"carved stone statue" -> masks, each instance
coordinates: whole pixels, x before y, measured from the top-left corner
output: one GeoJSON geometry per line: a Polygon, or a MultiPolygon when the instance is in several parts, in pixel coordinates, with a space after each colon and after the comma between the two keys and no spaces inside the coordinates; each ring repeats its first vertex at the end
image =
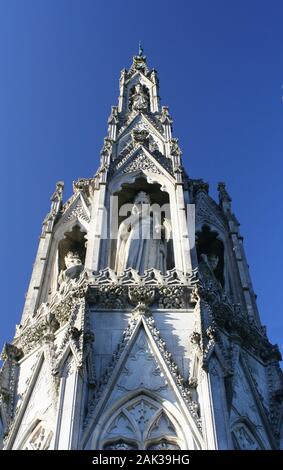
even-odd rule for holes
{"type": "Polygon", "coordinates": [[[149,106],[149,100],[147,95],[144,90],[142,85],[140,83],[135,86],[135,89],[132,98],[132,109],[138,111],[147,110],[149,106]]]}
{"type": "Polygon", "coordinates": [[[62,286],[63,283],[65,283],[71,279],[75,279],[79,277],[84,268],[80,257],[78,253],[77,252],[69,251],[65,257],[64,259],[66,267],[66,269],[61,271],[59,275],[58,280],[59,286],[62,286]]]}
{"type": "Polygon", "coordinates": [[[150,199],[147,193],[141,191],[136,196],[133,204],[131,215],[121,223],[118,232],[117,246],[115,264],[115,270],[118,275],[123,273],[128,268],[132,268],[141,273],[150,268],[154,268],[164,272],[166,271],[166,265],[167,241],[169,240],[171,227],[170,222],[166,219],[161,225],[159,220],[150,213],[150,199]]]}
{"type": "Polygon", "coordinates": [[[218,266],[219,260],[219,256],[213,253],[209,255],[205,254],[200,254],[201,260],[199,266],[200,272],[204,282],[209,282],[214,289],[219,290],[217,291],[222,290],[222,286],[220,282],[217,278],[215,272],[218,266]]]}

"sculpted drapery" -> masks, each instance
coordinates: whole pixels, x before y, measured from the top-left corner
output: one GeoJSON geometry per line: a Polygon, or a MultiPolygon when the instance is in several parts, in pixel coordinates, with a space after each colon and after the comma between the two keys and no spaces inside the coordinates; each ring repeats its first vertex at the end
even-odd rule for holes
{"type": "Polygon", "coordinates": [[[167,242],[170,236],[170,222],[167,220],[161,224],[160,217],[156,217],[154,213],[151,215],[150,206],[150,198],[148,194],[141,190],[136,196],[133,205],[131,215],[124,220],[119,226],[115,264],[115,270],[118,275],[123,273],[128,268],[132,268],[141,273],[150,268],[154,268],[164,272],[166,271],[166,262],[167,242]]]}

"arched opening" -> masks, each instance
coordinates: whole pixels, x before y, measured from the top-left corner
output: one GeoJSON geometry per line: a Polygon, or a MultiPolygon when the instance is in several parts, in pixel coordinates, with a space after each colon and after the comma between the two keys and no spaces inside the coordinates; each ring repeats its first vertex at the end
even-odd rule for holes
{"type": "Polygon", "coordinates": [[[85,238],[86,232],[78,225],[74,225],[69,232],[65,232],[64,237],[59,242],[54,257],[51,279],[49,290],[49,296],[52,296],[54,292],[59,289],[64,280],[75,278],[81,273],[84,267],[86,251],[86,242],[85,238]]]}
{"type": "Polygon", "coordinates": [[[78,254],[83,265],[85,261],[86,247],[86,242],[85,238],[86,232],[82,231],[80,226],[75,225],[70,232],[66,232],[63,239],[59,242],[58,247],[58,261],[59,271],[66,269],[66,263],[65,259],[68,252],[72,252],[78,254]]]}
{"type": "Polygon", "coordinates": [[[224,247],[223,242],[219,239],[219,235],[216,231],[212,231],[208,225],[204,225],[201,231],[196,232],[196,245],[198,261],[200,269],[206,276],[211,278],[215,277],[223,288],[225,284],[224,271],[224,247]]]}
{"type": "Polygon", "coordinates": [[[115,208],[117,214],[111,213],[112,227],[116,226],[116,233],[112,229],[112,236],[109,263],[110,267],[115,270],[117,274],[121,274],[126,268],[132,268],[137,270],[141,274],[147,269],[154,268],[164,272],[174,267],[174,260],[171,219],[169,199],[168,193],[161,190],[161,185],[154,183],[148,183],[143,177],[139,177],[133,183],[124,183],[119,191],[114,194],[117,198],[117,203],[115,208]],[[112,223],[116,216],[116,224],[112,223]]]}
{"type": "Polygon", "coordinates": [[[105,450],[132,450],[130,449],[143,450],[163,449],[166,450],[187,448],[186,440],[181,427],[174,416],[157,401],[142,393],[118,406],[111,414],[103,425],[98,439],[97,448],[105,450]]]}

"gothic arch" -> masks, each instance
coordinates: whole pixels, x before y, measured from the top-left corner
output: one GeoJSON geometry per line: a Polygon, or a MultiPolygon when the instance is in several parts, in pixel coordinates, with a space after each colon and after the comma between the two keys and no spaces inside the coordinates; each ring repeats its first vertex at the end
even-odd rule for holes
{"type": "MultiPolygon", "coordinates": [[[[131,183],[135,182],[139,178],[145,178],[149,184],[158,183],[161,187],[161,191],[166,191],[169,195],[174,193],[174,180],[170,174],[166,172],[166,170],[162,168],[161,173],[154,172],[149,169],[143,168],[145,169],[140,168],[135,171],[125,173],[118,171],[117,175],[114,176],[109,183],[108,188],[109,194],[114,194],[122,189],[122,186],[126,183],[131,183]]],[[[155,163],[158,165],[158,162],[155,163]]]]}
{"type": "Polygon", "coordinates": [[[55,228],[54,235],[50,250],[48,257],[48,262],[44,276],[42,292],[38,306],[47,300],[49,295],[56,292],[58,285],[57,281],[60,270],[64,269],[64,257],[68,249],[72,249],[72,243],[67,243],[63,247],[65,240],[69,237],[73,237],[70,234],[74,233],[75,231],[80,232],[81,236],[79,241],[78,239],[76,244],[74,239],[73,247],[76,251],[80,251],[83,259],[83,265],[85,258],[88,228],[88,224],[77,217],[76,218],[60,223],[55,228]],[[80,243],[81,248],[75,247],[80,243]]]}
{"type": "Polygon", "coordinates": [[[124,103],[124,107],[125,107],[130,110],[130,102],[133,88],[137,85],[139,84],[143,87],[147,89],[149,100],[149,107],[148,111],[154,112],[153,97],[152,93],[153,83],[143,74],[139,72],[136,72],[129,80],[126,84],[126,100],[124,103]]]}
{"type": "MultiPolygon", "coordinates": [[[[169,196],[170,213],[172,230],[172,258],[174,258],[174,267],[183,272],[189,271],[185,264],[183,252],[185,248],[183,246],[183,239],[182,228],[179,222],[180,212],[183,207],[183,203],[180,199],[175,186],[173,178],[168,173],[168,177],[165,173],[149,173],[145,170],[140,170],[133,173],[122,174],[118,173],[109,183],[106,199],[106,207],[110,207],[110,198],[122,190],[125,184],[132,184],[140,179],[144,179],[147,185],[151,185],[158,184],[160,187],[160,191],[168,194],[169,196]]],[[[110,253],[110,240],[103,240],[102,245],[100,266],[103,268],[109,266],[109,258],[106,254],[110,253]]],[[[110,215],[108,210],[108,214],[107,227],[112,226],[110,223],[110,215]]]]}
{"type": "Polygon", "coordinates": [[[225,245],[222,240],[219,232],[211,229],[210,225],[203,224],[200,230],[196,232],[196,245],[198,261],[199,263],[203,262],[202,257],[207,255],[208,257],[213,255],[218,257],[218,264],[214,271],[216,277],[224,288],[225,280],[227,283],[227,273],[223,272],[228,269],[225,265],[225,250],[225,245]]]}
{"type": "Polygon", "coordinates": [[[183,417],[175,406],[154,394],[143,390],[128,395],[114,404],[101,418],[91,439],[91,449],[146,449],[153,448],[176,449],[191,449],[195,448],[191,432],[183,417]]]}
{"type": "Polygon", "coordinates": [[[235,287],[236,283],[235,274],[234,260],[231,256],[230,241],[227,232],[211,223],[206,223],[204,222],[196,228],[196,245],[198,261],[200,264],[200,254],[209,254],[213,253],[218,255],[219,261],[215,274],[224,289],[226,294],[230,297],[232,301],[235,301],[235,287]]]}

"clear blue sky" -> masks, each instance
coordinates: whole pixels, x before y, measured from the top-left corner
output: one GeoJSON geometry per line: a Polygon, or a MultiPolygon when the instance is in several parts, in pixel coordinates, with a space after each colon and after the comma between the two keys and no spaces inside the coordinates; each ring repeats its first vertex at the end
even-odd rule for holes
{"type": "Polygon", "coordinates": [[[177,0],[173,1],[85,0],[0,0],[0,136],[2,212],[1,239],[1,293],[0,343],[13,337],[15,324],[19,321],[35,255],[42,221],[49,208],[49,199],[58,180],[65,180],[65,196],[70,196],[72,181],[78,178],[92,176],[98,165],[98,156],[107,128],[107,120],[111,105],[117,104],[119,71],[129,66],[141,39],[150,65],[159,71],[162,105],[169,105],[174,121],[174,135],[179,138],[187,171],[194,178],[202,177],[210,183],[211,193],[215,196],[217,181],[225,180],[233,199],[233,208],[240,222],[249,264],[263,324],[267,325],[270,339],[283,347],[282,282],[283,225],[282,220],[282,159],[283,31],[283,2],[274,0],[177,0]]]}

